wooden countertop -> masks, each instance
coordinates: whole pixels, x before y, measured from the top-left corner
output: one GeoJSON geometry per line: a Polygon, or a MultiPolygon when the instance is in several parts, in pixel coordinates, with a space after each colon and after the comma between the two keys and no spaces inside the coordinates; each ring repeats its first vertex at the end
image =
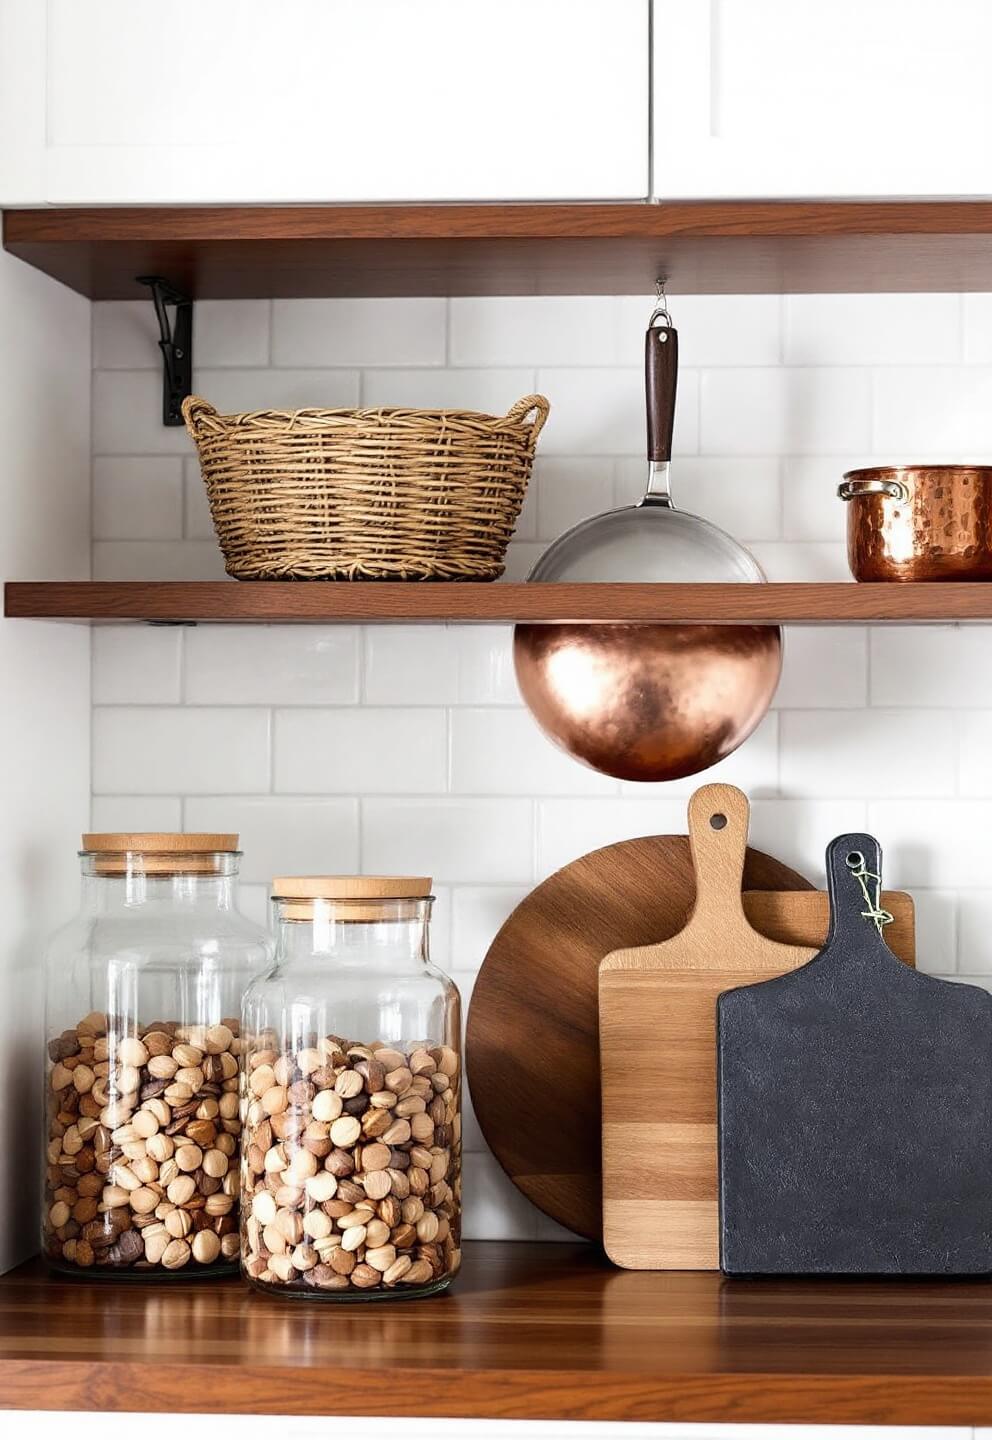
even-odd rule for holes
{"type": "Polygon", "coordinates": [[[992,1285],[985,1283],[727,1281],[714,1274],[639,1274],[612,1269],[590,1246],[469,1243],[463,1273],[448,1294],[426,1301],[342,1305],[288,1301],[255,1293],[237,1282],[98,1282],[51,1277],[36,1260],[0,1279],[0,1407],[61,1410],[148,1411],[771,1423],[992,1424],[992,1285]]]}

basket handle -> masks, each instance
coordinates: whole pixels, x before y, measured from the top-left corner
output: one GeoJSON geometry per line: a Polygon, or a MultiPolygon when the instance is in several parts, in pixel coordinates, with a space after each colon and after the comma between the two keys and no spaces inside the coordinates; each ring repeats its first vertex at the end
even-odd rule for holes
{"type": "Polygon", "coordinates": [[[192,437],[196,440],[198,431],[204,429],[204,422],[216,417],[219,413],[213,405],[202,397],[191,395],[183,400],[181,410],[187,429],[192,437]]]}
{"type": "Polygon", "coordinates": [[[517,423],[523,421],[532,410],[536,413],[531,426],[531,444],[535,444],[547,420],[550,409],[549,401],[543,395],[533,394],[520,399],[509,409],[504,418],[508,421],[517,423]]]}

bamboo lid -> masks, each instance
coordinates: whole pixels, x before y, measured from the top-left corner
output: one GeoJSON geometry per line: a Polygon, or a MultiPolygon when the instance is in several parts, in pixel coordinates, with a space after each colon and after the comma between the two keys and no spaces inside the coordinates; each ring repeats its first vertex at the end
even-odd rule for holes
{"type": "Polygon", "coordinates": [[[94,856],[94,873],[105,877],[126,875],[132,868],[132,856],[144,857],[133,862],[133,868],[141,873],[159,876],[217,873],[216,853],[239,855],[237,833],[205,833],[119,832],[115,833],[89,833],[82,836],[82,854],[94,856]]]}
{"type": "Polygon", "coordinates": [[[228,833],[117,832],[113,833],[90,833],[82,835],[82,851],[88,853],[120,854],[129,852],[143,854],[199,854],[219,852],[234,853],[238,851],[239,835],[228,833]]]}
{"type": "Polygon", "coordinates": [[[315,905],[322,900],[342,906],[333,917],[345,923],[377,922],[384,919],[383,905],[393,902],[388,913],[390,919],[414,919],[418,913],[415,903],[430,898],[432,881],[429,877],[361,876],[344,876],[278,877],[273,882],[273,897],[281,902],[280,919],[288,921],[314,921],[315,905]]]}
{"type": "Polygon", "coordinates": [[[279,877],[273,880],[272,891],[275,898],[312,900],[321,899],[338,900],[419,899],[430,897],[432,881],[430,877],[358,876],[279,877]]]}

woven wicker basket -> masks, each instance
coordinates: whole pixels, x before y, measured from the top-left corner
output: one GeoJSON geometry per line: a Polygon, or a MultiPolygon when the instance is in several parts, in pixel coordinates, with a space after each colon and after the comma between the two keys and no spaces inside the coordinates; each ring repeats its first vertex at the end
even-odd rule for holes
{"type": "Polygon", "coordinates": [[[550,409],[544,396],[532,395],[519,400],[503,418],[465,411],[384,409],[270,411],[222,416],[204,399],[189,396],[182,405],[186,425],[197,447],[214,523],[229,575],[242,579],[491,580],[499,576],[529,478],[536,442],[550,409]]]}

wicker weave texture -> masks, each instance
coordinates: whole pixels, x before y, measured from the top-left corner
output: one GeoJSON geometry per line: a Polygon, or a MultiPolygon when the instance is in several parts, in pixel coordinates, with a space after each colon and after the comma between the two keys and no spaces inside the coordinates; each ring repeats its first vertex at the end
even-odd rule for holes
{"type": "Polygon", "coordinates": [[[224,415],[202,398],[191,396],[183,404],[184,419],[197,448],[213,520],[229,575],[242,579],[488,580],[498,578],[524,497],[538,437],[550,410],[543,395],[523,397],[502,418],[468,411],[389,409],[271,411],[224,415]]]}

